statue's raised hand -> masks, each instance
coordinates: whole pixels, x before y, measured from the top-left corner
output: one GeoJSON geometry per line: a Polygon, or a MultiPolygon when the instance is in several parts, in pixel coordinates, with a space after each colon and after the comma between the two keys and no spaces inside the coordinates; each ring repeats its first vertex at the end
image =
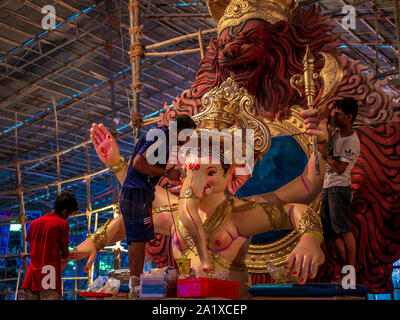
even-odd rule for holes
{"type": "Polygon", "coordinates": [[[328,141],[329,133],[328,135],[327,121],[329,113],[329,109],[324,106],[319,109],[309,109],[301,111],[299,114],[304,120],[306,128],[306,133],[312,136],[316,136],[318,142],[328,141]]]}
{"type": "Polygon", "coordinates": [[[120,159],[120,155],[117,143],[115,139],[103,124],[93,124],[90,130],[90,136],[100,160],[107,166],[112,166],[116,164],[120,159]]]}

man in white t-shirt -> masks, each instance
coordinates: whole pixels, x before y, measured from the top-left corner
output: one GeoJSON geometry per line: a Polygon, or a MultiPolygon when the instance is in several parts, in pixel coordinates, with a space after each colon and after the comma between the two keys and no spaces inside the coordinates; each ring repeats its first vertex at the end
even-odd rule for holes
{"type": "Polygon", "coordinates": [[[356,266],[356,243],[351,229],[350,208],[352,197],[350,173],[360,153],[360,142],[358,137],[352,126],[358,112],[358,108],[357,101],[352,98],[345,98],[337,102],[332,112],[335,126],[337,130],[333,138],[330,148],[323,144],[318,144],[318,149],[326,160],[326,172],[324,180],[321,209],[321,217],[325,239],[331,244],[338,254],[343,264],[356,266]]]}

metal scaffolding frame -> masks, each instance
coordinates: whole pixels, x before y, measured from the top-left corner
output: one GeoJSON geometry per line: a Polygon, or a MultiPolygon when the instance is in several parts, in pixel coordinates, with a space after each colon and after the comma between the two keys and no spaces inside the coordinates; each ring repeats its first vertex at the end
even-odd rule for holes
{"type": "MultiPolygon", "coordinates": [[[[18,223],[22,225],[23,231],[23,251],[18,254],[1,255],[0,259],[17,258],[22,258],[23,262],[23,272],[25,275],[27,268],[27,259],[29,255],[27,250],[26,235],[26,225],[30,223],[27,219],[25,212],[24,200],[24,193],[47,188],[51,186],[57,186],[58,195],[61,192],[61,186],[66,183],[74,181],[82,180],[86,182],[86,191],[87,209],[85,213],[74,214],[69,218],[74,218],[85,215],[87,219],[87,232],[89,235],[91,228],[91,216],[95,214],[94,230],[96,230],[98,225],[98,213],[105,210],[113,209],[113,217],[116,217],[119,203],[115,203],[92,211],[90,197],[90,182],[92,177],[108,172],[110,169],[104,169],[90,174],[90,158],[88,150],[88,146],[91,142],[87,136],[88,129],[87,112],[87,104],[85,107],[85,141],[64,150],[60,151],[58,142],[59,130],[56,104],[53,96],[53,98],[56,139],[56,152],[49,155],[34,159],[19,161],[18,154],[18,144],[17,111],[15,114],[15,122],[16,126],[15,133],[16,155],[14,165],[16,169],[16,189],[0,192],[0,196],[16,194],[19,200],[20,208],[20,214],[18,217],[6,218],[0,218],[0,226],[8,224],[18,223]],[[51,183],[39,186],[27,188],[22,187],[20,168],[21,164],[30,164],[43,161],[55,157],[57,165],[56,169],[57,173],[57,180],[51,183]],[[61,180],[60,168],[60,155],[67,153],[72,150],[80,147],[85,147],[86,165],[86,174],[82,176],[76,177],[66,180],[61,180]]],[[[207,30],[200,30],[196,33],[189,34],[155,44],[151,46],[147,46],[146,50],[158,48],[190,39],[198,39],[200,48],[185,50],[162,52],[145,52],[146,56],[158,55],[159,56],[167,56],[197,52],[204,56],[203,34],[207,34],[216,32],[215,28],[207,30]]],[[[75,299],[80,291],[77,287],[77,280],[87,280],[90,286],[93,279],[94,264],[86,277],[78,277],[80,276],[62,278],[63,281],[68,280],[74,280],[74,288],[73,292],[62,292],[65,294],[73,294],[75,299]]],[[[109,252],[110,250],[114,252],[114,260],[118,260],[120,252],[127,252],[127,250],[123,249],[120,242],[112,246],[100,251],[101,252],[109,252]]],[[[15,296],[17,300],[18,285],[20,280],[21,269],[19,269],[17,278],[7,278],[0,280],[0,282],[17,281],[15,296]]],[[[161,119],[158,115],[143,120],[144,126],[156,123],[161,119]]],[[[140,78],[140,74],[137,71],[135,78],[138,83],[140,78]]],[[[5,288],[0,294],[10,294],[5,288]]],[[[141,57],[136,57],[132,59],[132,64],[141,57]]],[[[0,166],[2,168],[10,166],[10,164],[4,164],[0,166]]],[[[138,41],[138,37],[133,41],[138,41]]],[[[137,96],[137,106],[139,101],[137,96]]],[[[133,15],[133,11],[129,12],[133,15]]],[[[117,261],[114,261],[115,266],[117,261]]],[[[74,269],[76,270],[76,264],[74,269]]]]}
{"type": "MultiPolygon", "coordinates": [[[[159,121],[158,113],[167,98],[172,100],[192,83],[200,60],[205,55],[205,45],[210,37],[216,35],[216,24],[209,15],[204,1],[198,1],[199,5],[182,0],[178,6],[174,0],[106,0],[94,5],[88,1],[53,1],[58,13],[57,20],[61,27],[50,30],[42,36],[32,31],[42,29],[37,17],[41,10],[42,0],[26,0],[16,7],[9,1],[0,2],[0,168],[0,183],[7,188],[0,188],[0,198],[19,208],[19,216],[0,219],[0,226],[18,223],[22,225],[23,249],[19,254],[2,255],[0,259],[23,259],[16,278],[4,278],[1,282],[17,281],[17,287],[27,267],[26,226],[29,222],[26,214],[27,194],[56,187],[59,193],[63,185],[84,181],[86,190],[82,189],[87,210],[72,217],[86,216],[87,234],[91,232],[92,214],[96,229],[100,212],[112,209],[115,216],[118,203],[114,194],[114,203],[92,210],[91,194],[94,178],[109,173],[98,160],[88,139],[89,124],[95,122],[109,123],[118,139],[122,153],[129,154],[133,144],[129,138],[132,112],[140,112],[145,115],[143,127],[159,121]],[[129,85],[124,75],[131,70],[131,94],[126,89],[129,85]],[[128,126],[115,129],[117,117],[128,126]],[[39,186],[31,183],[34,177],[38,178],[39,186]],[[5,29],[14,36],[8,37],[1,29],[5,29]],[[32,16],[24,14],[28,9],[33,12],[32,16]],[[141,32],[141,25],[145,25],[145,33],[141,32]],[[12,22],[2,17],[13,17],[12,22]],[[63,179],[62,170],[68,175],[63,179]],[[8,187],[15,182],[15,189],[8,187]],[[60,159],[68,153],[68,159],[60,159]],[[24,174],[32,179],[23,179],[24,174]],[[10,180],[13,173],[15,181],[10,180]],[[11,200],[16,195],[17,201],[11,200]]],[[[305,0],[304,4],[320,3],[324,13],[337,25],[334,32],[340,34],[345,56],[352,60],[361,59],[370,65],[376,80],[386,76],[389,80],[388,90],[400,94],[400,11],[399,0],[305,0]],[[343,29],[341,7],[350,4],[357,8],[357,30],[343,29]],[[396,31],[391,38],[389,27],[396,31]]],[[[92,281],[93,268],[87,277],[70,277],[63,280],[74,280],[74,298],[79,293],[78,280],[92,281]]],[[[118,244],[104,251],[114,253],[117,260],[122,247],[118,244]]],[[[115,180],[112,188],[117,195],[115,180]]],[[[0,295],[8,294],[7,287],[0,295]]]]}

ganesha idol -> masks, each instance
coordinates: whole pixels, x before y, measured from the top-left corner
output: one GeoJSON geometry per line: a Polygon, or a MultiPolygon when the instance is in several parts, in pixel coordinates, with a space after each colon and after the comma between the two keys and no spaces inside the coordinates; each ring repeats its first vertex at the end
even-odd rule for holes
{"type": "MultiPolygon", "coordinates": [[[[204,95],[202,99],[203,111],[192,117],[197,125],[196,131],[188,143],[183,146],[179,153],[185,155],[182,165],[187,175],[183,180],[179,197],[157,185],[153,207],[153,220],[155,232],[171,236],[174,259],[189,258],[198,275],[207,274],[211,276],[216,273],[225,274],[227,279],[240,282],[240,298],[248,298],[250,281],[245,262],[252,236],[272,230],[295,229],[299,238],[297,244],[286,256],[285,264],[287,275],[303,285],[310,278],[315,278],[319,266],[323,263],[325,258],[320,246],[323,240],[321,221],[317,212],[304,204],[290,202],[292,190],[297,189],[295,198],[306,201],[310,191],[318,194],[321,177],[315,175],[313,158],[302,173],[308,184],[308,190],[304,188],[303,182],[296,180],[271,193],[254,195],[250,197],[240,198],[235,196],[236,191],[251,177],[251,158],[256,161],[270,148],[271,135],[267,123],[253,116],[254,106],[254,97],[229,77],[223,84],[204,95]],[[229,135],[250,129],[253,134],[251,141],[247,140],[239,147],[226,148],[229,135]],[[195,148],[191,143],[195,136],[203,142],[216,130],[224,133],[219,136],[217,146],[199,142],[195,148]],[[231,153],[241,152],[240,158],[231,153]],[[236,159],[247,160],[240,163],[236,159]]],[[[79,259],[89,257],[87,268],[92,264],[99,250],[125,238],[124,224],[121,215],[102,226],[77,247],[79,259]]],[[[319,142],[327,139],[326,123],[318,122],[315,110],[306,110],[299,113],[304,117],[308,134],[316,137],[319,142]]],[[[100,125],[96,128],[101,131],[98,136],[103,136],[104,141],[97,141],[96,146],[100,159],[104,160],[104,151],[100,144],[107,145],[108,158],[119,158],[118,145],[104,126],[100,125]]],[[[126,177],[126,170],[120,179],[120,183],[126,177]]],[[[324,160],[319,156],[322,165],[324,160]]]]}

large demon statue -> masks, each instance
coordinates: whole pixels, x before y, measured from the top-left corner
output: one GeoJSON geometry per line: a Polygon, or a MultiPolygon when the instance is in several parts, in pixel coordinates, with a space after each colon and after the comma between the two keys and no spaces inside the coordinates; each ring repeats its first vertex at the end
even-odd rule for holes
{"type": "MultiPolygon", "coordinates": [[[[333,100],[352,95],[360,101],[359,115],[355,123],[357,132],[361,142],[361,154],[352,172],[353,203],[351,215],[353,231],[358,244],[357,269],[358,281],[366,285],[370,292],[380,293],[393,291],[391,278],[392,264],[400,258],[400,216],[399,212],[400,176],[400,122],[400,106],[380,88],[386,83],[380,80],[373,84],[371,78],[367,78],[364,73],[367,69],[356,61],[351,62],[341,57],[337,49],[337,37],[331,33],[333,27],[321,14],[321,10],[314,6],[307,9],[296,6],[292,0],[257,0],[239,1],[217,0],[208,2],[212,14],[218,21],[218,39],[211,39],[206,55],[201,62],[201,66],[191,88],[183,92],[173,104],[173,109],[165,105],[162,123],[172,119],[179,113],[194,115],[201,110],[201,97],[211,89],[220,85],[227,77],[231,77],[256,97],[256,112],[258,117],[278,121],[289,117],[293,105],[307,105],[290,86],[290,76],[302,72],[302,59],[308,45],[316,57],[315,65],[317,71],[323,67],[323,58],[317,54],[323,51],[336,55],[341,61],[345,71],[343,79],[334,95],[324,103],[331,107],[333,100]],[[248,3],[264,6],[265,12],[279,12],[276,16],[263,17],[255,12],[246,11],[246,18],[229,24],[222,14],[229,15],[231,20],[236,19],[234,10],[248,10],[248,3]]],[[[328,282],[340,273],[339,265],[329,249],[323,248],[327,258],[316,281],[328,282]]],[[[168,239],[159,236],[148,251],[162,263],[173,263],[168,248],[168,239]]],[[[252,281],[258,283],[267,280],[266,276],[254,275],[252,281]]],[[[316,105],[322,103],[317,96],[316,105]]]]}

